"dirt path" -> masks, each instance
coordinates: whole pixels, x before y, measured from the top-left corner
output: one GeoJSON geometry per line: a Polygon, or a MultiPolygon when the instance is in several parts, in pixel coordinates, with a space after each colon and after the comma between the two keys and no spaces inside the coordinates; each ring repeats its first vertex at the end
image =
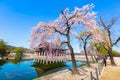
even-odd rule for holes
{"type": "Polygon", "coordinates": [[[118,59],[115,59],[115,63],[116,62],[118,66],[113,66],[107,65],[109,66],[104,67],[102,74],[100,78],[100,80],[120,80],[120,58],[116,58],[118,59]]]}

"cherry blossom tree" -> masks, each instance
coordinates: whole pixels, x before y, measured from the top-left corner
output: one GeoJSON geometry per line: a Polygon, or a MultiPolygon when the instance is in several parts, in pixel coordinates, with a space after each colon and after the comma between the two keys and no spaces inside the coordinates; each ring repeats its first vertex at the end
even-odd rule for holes
{"type": "Polygon", "coordinates": [[[87,44],[90,39],[91,35],[91,33],[87,32],[81,32],[78,38],[83,44],[83,47],[86,59],[87,64],[90,68],[90,65],[88,57],[87,44]]]}
{"type": "MultiPolygon", "coordinates": [[[[81,8],[74,7],[76,8],[74,9],[71,13],[67,7],[64,11],[63,10],[57,19],[49,22],[48,23],[42,22],[40,22],[37,26],[33,28],[31,36],[31,48],[33,48],[39,44],[41,40],[42,41],[48,41],[54,43],[54,46],[59,45],[59,46],[65,44],[66,44],[70,51],[72,62],[73,68],[72,72],[74,73],[72,74],[77,74],[79,73],[77,69],[76,62],[74,54],[74,51],[72,46],[70,42],[71,42],[71,34],[74,34],[72,35],[77,36],[77,32],[72,29],[72,28],[81,26],[81,24],[85,26],[86,28],[87,26],[88,32],[89,30],[92,34],[92,38],[96,41],[102,41],[99,29],[97,25],[97,23],[95,19],[96,17],[96,12],[92,11],[92,9],[94,6],[93,4],[90,4],[86,5],[81,8]],[[64,37],[64,41],[63,39],[62,37],[64,37]]],[[[52,49],[52,46],[51,47],[52,49]]]]}

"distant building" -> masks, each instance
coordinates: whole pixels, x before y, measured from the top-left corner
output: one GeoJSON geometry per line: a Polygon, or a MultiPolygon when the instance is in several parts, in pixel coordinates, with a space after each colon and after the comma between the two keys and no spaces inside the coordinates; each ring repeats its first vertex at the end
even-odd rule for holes
{"type": "Polygon", "coordinates": [[[67,49],[64,49],[60,46],[54,46],[50,47],[51,44],[43,41],[44,42],[39,43],[41,44],[37,46],[39,47],[35,47],[34,50],[34,54],[35,54],[37,58],[47,61],[54,61],[52,62],[57,61],[64,61],[66,58],[66,53],[67,49]]]}

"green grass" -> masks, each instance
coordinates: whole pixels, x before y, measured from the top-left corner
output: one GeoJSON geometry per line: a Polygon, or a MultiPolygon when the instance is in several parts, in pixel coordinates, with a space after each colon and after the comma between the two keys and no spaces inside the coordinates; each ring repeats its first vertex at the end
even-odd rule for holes
{"type": "Polygon", "coordinates": [[[52,69],[56,69],[61,67],[65,67],[67,65],[63,62],[52,63],[44,64],[43,64],[35,62],[31,67],[34,67],[36,69],[37,73],[39,76],[43,76],[51,73],[55,71],[52,69]],[[50,72],[49,73],[49,71],[50,71],[50,72]]]}
{"type": "Polygon", "coordinates": [[[41,64],[36,62],[32,65],[32,67],[38,68],[44,71],[47,71],[55,68],[62,67],[66,66],[64,62],[51,63],[45,64],[41,64]]]}
{"type": "MultiPolygon", "coordinates": [[[[60,67],[67,67],[67,65],[64,62],[53,63],[51,64],[50,63],[46,65],[46,64],[35,63],[34,65],[32,65],[32,67],[38,68],[42,70],[39,70],[40,71],[43,70],[43,74],[39,76],[44,76],[53,73],[51,71],[53,71],[54,72],[52,69],[57,69],[58,70],[60,69],[60,67]],[[51,71],[50,70],[51,70],[51,71]],[[50,71],[50,72],[49,71],[50,71]]],[[[85,66],[86,65],[86,62],[83,62],[83,64],[77,67],[85,66]]],[[[39,78],[36,78],[34,80],[41,80],[39,78]]],[[[55,71],[55,72],[57,72],[55,71]]],[[[38,74],[39,75],[39,74],[38,74]]]]}

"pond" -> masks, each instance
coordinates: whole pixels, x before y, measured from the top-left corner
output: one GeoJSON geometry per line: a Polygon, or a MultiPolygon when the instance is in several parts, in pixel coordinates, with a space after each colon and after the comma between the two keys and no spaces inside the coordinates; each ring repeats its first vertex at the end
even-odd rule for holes
{"type": "MultiPolygon", "coordinates": [[[[0,61],[0,80],[31,80],[35,78],[39,77],[39,75],[37,69],[36,69],[32,67],[31,66],[36,62],[33,60],[25,60],[18,63],[16,63],[12,61],[3,62],[5,61],[0,61]]],[[[67,67],[58,68],[54,69],[48,71],[48,73],[54,72],[60,70],[64,70],[70,68],[72,68],[72,63],[73,62],[69,61],[65,63],[67,66],[67,67]]],[[[82,62],[77,62],[77,66],[83,65],[82,64],[82,62]]]]}

